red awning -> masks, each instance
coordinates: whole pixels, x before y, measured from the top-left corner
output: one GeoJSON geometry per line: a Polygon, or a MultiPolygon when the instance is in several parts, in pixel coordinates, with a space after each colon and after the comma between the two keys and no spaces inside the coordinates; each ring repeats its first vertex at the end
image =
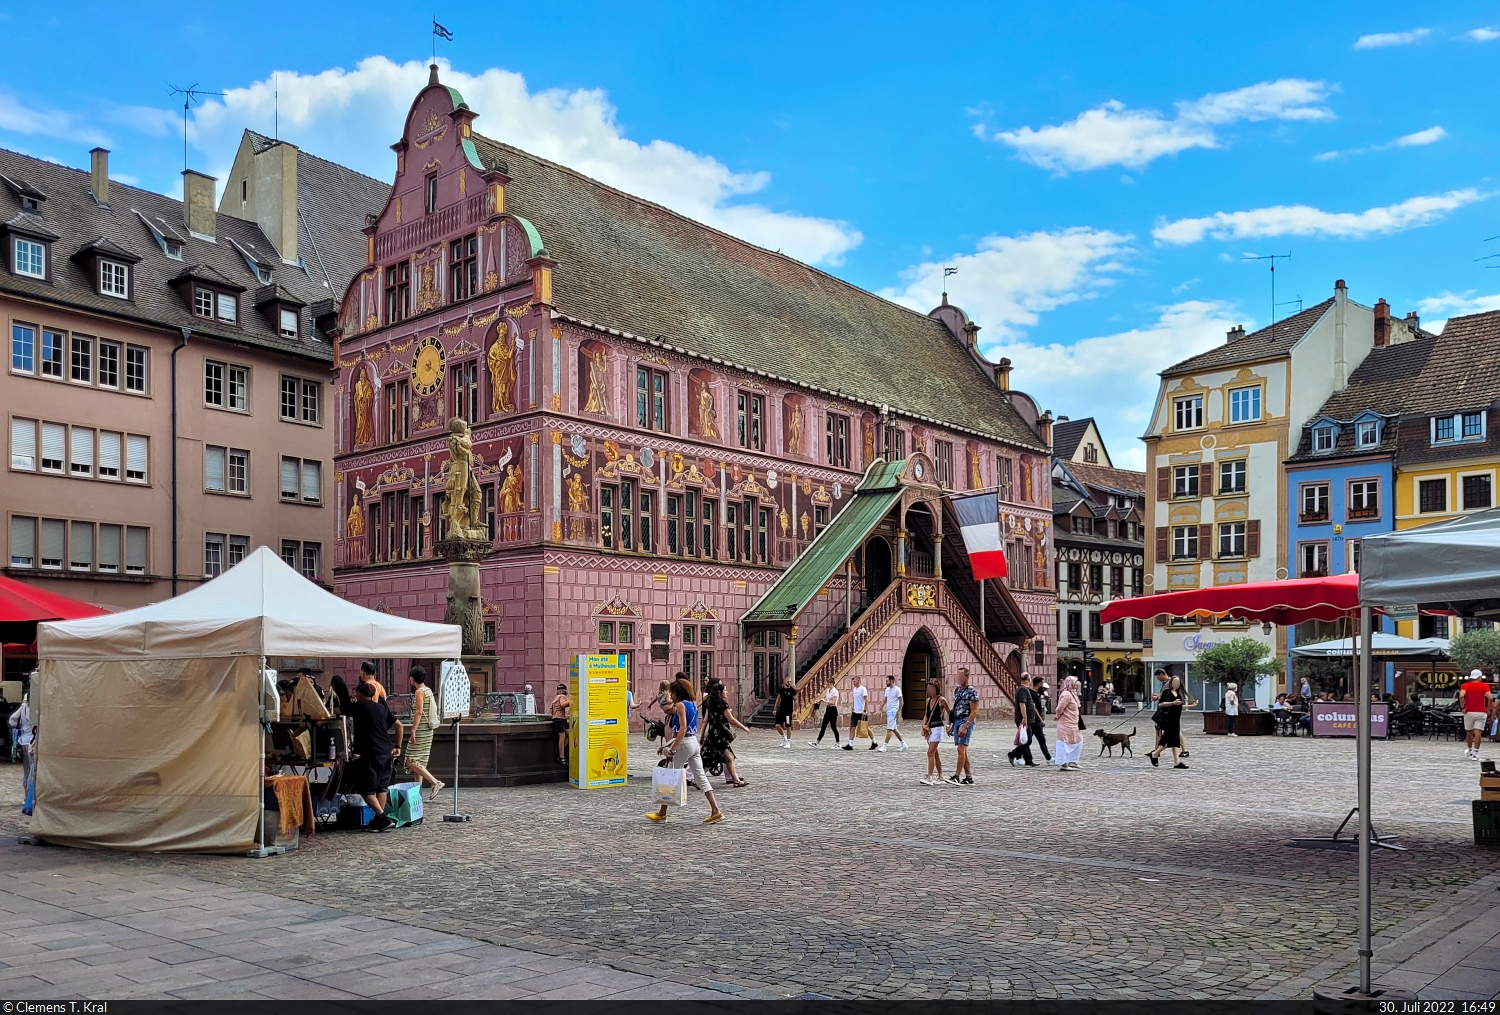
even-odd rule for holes
{"type": "Polygon", "coordinates": [[[1356,573],[1336,576],[1224,585],[1112,601],[1101,612],[1101,623],[1129,618],[1144,620],[1160,615],[1183,616],[1220,616],[1289,626],[1308,620],[1331,621],[1345,617],[1359,608],[1359,577],[1356,573]]]}
{"type": "Polygon", "coordinates": [[[0,635],[8,639],[34,641],[36,622],[78,619],[99,616],[109,612],[101,608],[31,586],[0,574],[0,635]]]}

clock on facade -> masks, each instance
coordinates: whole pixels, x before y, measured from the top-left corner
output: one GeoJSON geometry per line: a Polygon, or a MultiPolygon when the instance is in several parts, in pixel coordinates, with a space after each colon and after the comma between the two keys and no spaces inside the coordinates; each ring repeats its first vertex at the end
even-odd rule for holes
{"type": "Polygon", "coordinates": [[[924,478],[925,470],[924,464],[920,460],[914,463],[913,472],[916,479],[920,481],[924,478]]]}
{"type": "Polygon", "coordinates": [[[417,395],[425,397],[433,394],[441,386],[445,363],[445,351],[436,336],[429,336],[420,341],[415,351],[411,373],[413,390],[417,395]]]}

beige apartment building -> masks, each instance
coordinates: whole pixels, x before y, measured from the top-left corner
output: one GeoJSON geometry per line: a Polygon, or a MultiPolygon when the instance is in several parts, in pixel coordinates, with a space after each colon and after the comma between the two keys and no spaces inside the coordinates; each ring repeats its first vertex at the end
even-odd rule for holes
{"type": "Polygon", "coordinates": [[[134,608],[184,591],[232,566],[259,545],[268,545],[313,581],[329,584],[335,531],[333,346],[324,333],[354,270],[366,264],[363,218],[383,205],[386,185],[247,132],[223,203],[216,212],[214,179],[187,170],[182,201],[109,181],[108,151],[94,149],[89,170],[72,169],[0,149],[0,321],[5,328],[6,368],[0,372],[0,402],[6,417],[8,453],[0,491],[5,574],[64,595],[112,608],[134,608]]]}

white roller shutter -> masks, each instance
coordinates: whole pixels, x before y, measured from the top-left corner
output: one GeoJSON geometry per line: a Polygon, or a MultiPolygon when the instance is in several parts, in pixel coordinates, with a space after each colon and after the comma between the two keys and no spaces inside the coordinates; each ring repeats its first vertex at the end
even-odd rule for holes
{"type": "Polygon", "coordinates": [[[110,479],[119,479],[122,460],[122,433],[107,431],[99,431],[99,477],[110,479]]]}
{"type": "Polygon", "coordinates": [[[226,449],[218,446],[205,446],[205,489],[214,492],[225,492],[226,474],[226,449]]]}
{"type": "Polygon", "coordinates": [[[126,572],[134,574],[145,574],[147,565],[148,528],[131,526],[126,529],[126,572]]]}
{"type": "Polygon", "coordinates": [[[11,434],[12,469],[31,471],[36,470],[37,430],[37,421],[26,419],[12,419],[11,434]]]}
{"type": "Polygon", "coordinates": [[[122,527],[116,524],[100,524],[98,531],[98,570],[107,573],[118,573],[120,569],[122,527]]]}
{"type": "Polygon", "coordinates": [[[65,538],[65,522],[57,519],[41,519],[41,566],[58,568],[62,566],[65,538]]]}
{"type": "Polygon", "coordinates": [[[36,518],[13,516],[11,520],[10,533],[10,561],[13,566],[34,567],[36,563],[36,518]]]}
{"type": "Polygon", "coordinates": [[[131,434],[126,436],[126,480],[142,482],[147,481],[148,438],[144,436],[131,434]]]}
{"type": "Polygon", "coordinates": [[[72,521],[69,545],[70,568],[81,570],[92,570],[94,551],[94,528],[92,522],[72,521]]]}
{"type": "Polygon", "coordinates": [[[88,476],[93,476],[95,432],[92,428],[72,427],[70,437],[70,474],[88,476]]]}
{"type": "Polygon", "coordinates": [[[42,426],[42,466],[44,470],[61,472],[65,470],[66,443],[66,428],[63,424],[44,422],[42,426]]]}
{"type": "Polygon", "coordinates": [[[319,462],[303,460],[302,465],[302,497],[304,501],[313,502],[321,502],[321,471],[319,462]]]}
{"type": "Polygon", "coordinates": [[[299,495],[299,459],[283,457],[281,461],[281,495],[283,499],[297,500],[299,495]]]}

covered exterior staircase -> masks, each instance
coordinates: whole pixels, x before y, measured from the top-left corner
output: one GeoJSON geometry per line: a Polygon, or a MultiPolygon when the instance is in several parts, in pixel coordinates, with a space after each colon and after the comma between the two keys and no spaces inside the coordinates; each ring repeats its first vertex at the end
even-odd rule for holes
{"type": "MultiPolygon", "coordinates": [[[[1001,581],[983,582],[984,606],[980,607],[981,585],[973,577],[945,491],[919,478],[933,476],[932,463],[920,454],[899,462],[876,461],[854,494],[854,498],[742,618],[742,638],[762,630],[783,631],[792,654],[786,669],[796,680],[795,719],[806,720],[829,687],[852,675],[878,646],[884,660],[905,649],[904,632],[918,622],[924,629],[941,631],[946,642],[957,647],[981,692],[981,701],[1013,700],[1015,676],[994,643],[1011,642],[1006,651],[1023,645],[1035,634],[1001,581]],[[880,556],[894,542],[892,574],[881,574],[880,556]],[[931,561],[922,574],[908,574],[907,560],[931,561]],[[828,594],[830,583],[842,575],[843,596],[828,594]],[[943,523],[955,538],[944,544],[943,523]]],[[[774,696],[764,700],[749,720],[756,725],[771,725],[774,713],[774,696]]]]}

